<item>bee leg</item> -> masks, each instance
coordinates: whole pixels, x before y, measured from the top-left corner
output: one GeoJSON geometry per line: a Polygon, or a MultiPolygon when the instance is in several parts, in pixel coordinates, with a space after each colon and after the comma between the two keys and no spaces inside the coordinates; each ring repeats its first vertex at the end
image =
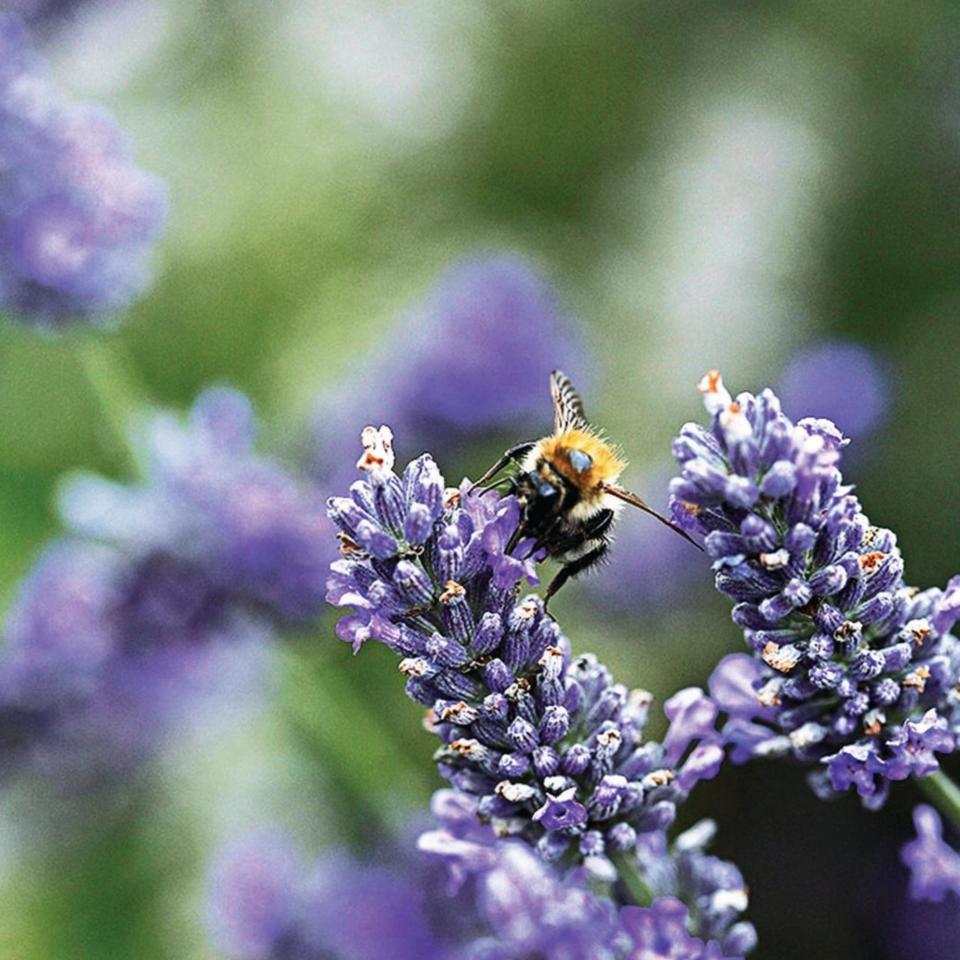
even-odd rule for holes
{"type": "Polygon", "coordinates": [[[515,528],[508,541],[504,549],[504,554],[510,554],[526,533],[526,529],[522,519],[520,524],[515,528]]]}
{"type": "Polygon", "coordinates": [[[570,578],[582,572],[600,561],[609,549],[609,543],[604,539],[594,548],[582,556],[561,567],[550,583],[544,595],[544,610],[546,611],[550,600],[570,578]]]}
{"type": "Polygon", "coordinates": [[[471,491],[479,486],[483,486],[505,467],[510,463],[520,460],[536,446],[536,441],[529,441],[518,444],[504,452],[504,453],[491,468],[486,471],[483,476],[476,481],[471,488],[471,491]]]}

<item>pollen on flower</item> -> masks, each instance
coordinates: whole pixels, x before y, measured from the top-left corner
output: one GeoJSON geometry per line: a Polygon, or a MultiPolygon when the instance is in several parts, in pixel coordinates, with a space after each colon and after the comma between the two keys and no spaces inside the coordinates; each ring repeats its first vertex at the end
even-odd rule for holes
{"type": "Polygon", "coordinates": [[[470,706],[463,700],[442,709],[440,716],[440,720],[452,722],[458,725],[465,726],[476,721],[479,717],[479,711],[475,708],[470,706]]]}
{"type": "Polygon", "coordinates": [[[732,398],[724,385],[719,371],[715,369],[709,371],[701,380],[698,385],[698,389],[704,396],[704,401],[707,411],[712,415],[718,413],[730,404],[732,398]]]}
{"type": "Polygon", "coordinates": [[[508,780],[497,782],[494,789],[494,793],[511,803],[524,803],[532,799],[536,794],[536,790],[529,784],[516,783],[508,780]]]}
{"type": "Polygon", "coordinates": [[[912,620],[905,625],[904,632],[909,635],[916,646],[921,646],[926,639],[930,636],[932,628],[928,620],[923,618],[912,620]]]}
{"type": "Polygon", "coordinates": [[[481,746],[476,739],[466,738],[460,738],[453,741],[449,744],[449,749],[463,756],[468,757],[477,752],[481,746]]]}
{"type": "Polygon", "coordinates": [[[403,659],[399,664],[398,671],[407,676],[414,677],[425,677],[429,672],[429,664],[423,657],[411,657],[403,659]]]}
{"type": "Polygon", "coordinates": [[[773,686],[769,684],[758,690],[756,696],[757,702],[766,707],[776,707],[782,705],[782,698],[777,689],[773,686]]]}
{"type": "Polygon", "coordinates": [[[644,783],[654,786],[663,786],[669,784],[674,780],[676,775],[674,771],[664,768],[649,772],[644,779],[644,783]]]}
{"type": "Polygon", "coordinates": [[[356,541],[342,531],[338,531],[337,536],[339,543],[339,551],[342,556],[350,556],[358,553],[362,553],[362,549],[356,541]]]}
{"type": "Polygon", "coordinates": [[[752,437],[752,426],[744,413],[742,406],[734,400],[721,409],[719,419],[720,425],[723,430],[728,443],[741,443],[752,437]]]}
{"type": "Polygon", "coordinates": [[[759,560],[762,566],[768,570],[776,570],[784,568],[789,563],[790,557],[789,551],[783,548],[777,550],[769,553],[760,553],[759,560]]]}
{"type": "Polygon", "coordinates": [[[887,556],[887,554],[881,551],[874,551],[860,556],[859,561],[861,569],[868,574],[873,573],[880,565],[887,556]]]}
{"type": "Polygon", "coordinates": [[[782,646],[773,641],[767,641],[761,653],[762,660],[772,668],[784,673],[788,673],[796,666],[801,657],[801,653],[795,646],[788,644],[782,646]]]}
{"type": "Polygon", "coordinates": [[[444,604],[449,604],[457,599],[465,596],[466,592],[465,588],[460,584],[453,580],[448,580],[445,584],[445,590],[439,597],[439,601],[444,604]]]}
{"type": "Polygon", "coordinates": [[[563,652],[561,648],[550,645],[545,650],[537,664],[542,667],[546,667],[552,664],[558,664],[562,663],[563,657],[563,652]]]}
{"type": "Polygon", "coordinates": [[[456,488],[449,488],[445,491],[444,498],[444,507],[447,509],[452,509],[460,505],[461,501],[461,496],[460,491],[456,488]]]}
{"type": "Polygon", "coordinates": [[[364,451],[357,463],[357,469],[369,474],[372,479],[376,480],[389,474],[393,469],[395,458],[393,447],[393,433],[388,426],[382,425],[378,428],[368,425],[363,430],[361,434],[361,441],[364,451]]]}
{"type": "Polygon", "coordinates": [[[927,680],[929,679],[931,671],[929,666],[925,664],[918,667],[904,678],[901,682],[904,687],[910,687],[916,689],[922,693],[925,689],[927,680]]]}
{"type": "Polygon", "coordinates": [[[885,719],[885,715],[880,711],[875,709],[870,711],[864,716],[863,723],[863,729],[866,736],[875,737],[881,733],[885,719]]]}

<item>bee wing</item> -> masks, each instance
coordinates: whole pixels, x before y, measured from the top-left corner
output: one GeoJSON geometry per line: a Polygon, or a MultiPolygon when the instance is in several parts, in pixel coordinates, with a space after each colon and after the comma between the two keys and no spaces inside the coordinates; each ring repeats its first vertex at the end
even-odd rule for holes
{"type": "Polygon", "coordinates": [[[698,549],[703,551],[703,547],[690,537],[688,533],[672,521],[658,512],[638,496],[629,491],[614,484],[603,484],[603,491],[629,504],[638,508],[654,517],[684,538],[698,549]]]}
{"type": "Polygon", "coordinates": [[[584,412],[582,399],[570,380],[562,371],[554,370],[551,375],[551,392],[554,408],[554,433],[559,434],[571,429],[582,429],[590,427],[584,412]]]}

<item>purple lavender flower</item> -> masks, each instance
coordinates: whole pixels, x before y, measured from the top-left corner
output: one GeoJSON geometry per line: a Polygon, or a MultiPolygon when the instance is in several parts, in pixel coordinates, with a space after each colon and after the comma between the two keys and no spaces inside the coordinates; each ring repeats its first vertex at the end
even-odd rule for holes
{"type": "Polygon", "coordinates": [[[616,873],[591,870],[588,862],[574,869],[545,863],[517,840],[500,840],[492,827],[478,820],[476,799],[455,791],[441,790],[435,795],[432,807],[440,828],[421,835],[420,848],[445,862],[455,891],[469,878],[479,882],[481,913],[496,935],[483,957],[502,958],[534,956],[571,958],[618,957],[718,958],[749,953],[757,941],[752,925],[739,919],[748,902],[743,878],[735,866],[703,853],[713,834],[713,824],[705,821],[669,844],[663,831],[644,834],[636,846],[638,870],[653,899],[648,908],[627,907],[616,913],[613,902],[624,899],[616,884],[616,873]],[[598,898],[596,892],[607,887],[612,899],[598,898]],[[593,887],[584,885],[589,876],[593,887]]]}
{"type": "Polygon", "coordinates": [[[943,841],[940,817],[932,807],[919,804],[914,810],[913,816],[917,837],[904,845],[901,851],[901,858],[910,871],[910,894],[913,899],[940,902],[951,892],[960,898],[960,854],[943,841]]]}
{"type": "Polygon", "coordinates": [[[946,593],[936,589],[918,592],[903,583],[903,564],[893,532],[872,525],[837,468],[846,441],[831,421],[806,419],[795,424],[781,412],[779,401],[770,390],[732,400],[715,371],[700,384],[712,422],[709,428],[687,423],[673,445],[682,472],[671,484],[673,514],[687,529],[706,535],[706,549],[714,561],[717,588],[734,600],[733,619],[741,627],[754,658],[734,654],[721,661],[709,683],[713,699],[730,717],[723,730],[735,761],[789,753],[802,762],[825,767],[810,777],[817,793],[827,797],[855,786],[867,807],[882,805],[891,780],[927,775],[938,768],[935,752],[953,751],[960,728],[956,686],[960,672],[960,646],[949,631],[960,614],[953,580],[946,593]]]}
{"type": "Polygon", "coordinates": [[[648,908],[626,907],[621,910],[621,922],[632,940],[634,947],[629,954],[629,960],[732,960],[715,941],[705,943],[689,934],[687,928],[689,920],[687,908],[682,902],[672,897],[657,898],[648,908]]]}
{"type": "Polygon", "coordinates": [[[222,852],[209,873],[207,914],[208,926],[217,949],[230,960],[374,960],[387,956],[401,960],[439,960],[453,956],[434,931],[421,894],[421,884],[401,870],[361,864],[344,854],[329,854],[308,868],[286,838],[265,832],[235,843],[222,852]]]}
{"type": "Polygon", "coordinates": [[[19,15],[33,27],[42,27],[66,17],[88,0],[6,0],[5,8],[19,15]]]}
{"type": "Polygon", "coordinates": [[[25,34],[16,16],[0,12],[0,307],[22,322],[44,327],[56,327],[79,321],[89,321],[123,309],[140,293],[147,281],[147,254],[166,217],[166,192],[161,182],[134,165],[129,144],[110,116],[100,108],[66,103],[53,87],[27,43],[25,34]]]}
{"type": "Polygon", "coordinates": [[[351,459],[343,438],[355,436],[364,425],[390,413],[391,423],[413,448],[428,449],[456,438],[504,429],[522,430],[543,420],[545,397],[540,384],[547,382],[551,370],[561,366],[582,382],[585,348],[576,338],[571,322],[559,312],[552,291],[525,261],[505,254],[467,259],[446,274],[423,306],[401,319],[362,369],[362,389],[344,389],[344,384],[318,398],[314,435],[318,476],[336,487],[351,479],[336,468],[351,459]]]}
{"type": "Polygon", "coordinates": [[[199,397],[186,426],[171,414],[158,414],[146,424],[136,448],[146,475],[139,485],[124,486],[96,477],[77,477],[65,487],[60,508],[73,536],[50,548],[24,583],[6,624],[6,644],[0,664],[0,710],[18,718],[6,752],[38,770],[56,766],[61,760],[82,771],[85,764],[114,766],[135,759],[158,739],[163,723],[192,687],[206,688],[215,680],[221,651],[258,646],[273,625],[307,620],[320,610],[326,560],[326,526],[314,494],[302,487],[278,465],[253,452],[253,418],[247,399],[237,392],[217,388],[199,397]]]}
{"type": "Polygon", "coordinates": [[[431,709],[430,724],[443,743],[435,756],[441,774],[459,790],[478,798],[480,815],[505,835],[523,837],[551,861],[567,854],[602,874],[610,872],[608,852],[631,848],[637,832],[660,829],[672,821],[676,806],[699,780],[716,776],[723,754],[715,734],[716,707],[698,690],[681,691],[666,706],[673,723],[664,745],[642,741],[651,696],[622,686],[591,654],[572,657],[568,640],[534,594],[517,601],[517,580],[535,578],[533,563],[504,552],[509,537],[520,517],[514,499],[469,492],[469,483],[451,492],[428,454],[412,461],[400,477],[393,472],[392,431],[368,427],[362,435],[365,451],[358,465],[367,478],[352,484],[349,497],[331,498],[328,513],[339,528],[343,557],[332,564],[327,596],[331,605],[353,609],[337,626],[338,635],[357,650],[371,638],[399,653],[409,697],[431,709]]]}
{"type": "Polygon", "coordinates": [[[879,427],[885,419],[889,404],[889,372],[875,353],[866,347],[852,342],[826,341],[815,345],[801,352],[792,360],[782,378],[778,394],[784,408],[807,411],[808,416],[827,419],[837,424],[846,435],[859,440],[865,438],[879,427]]]}

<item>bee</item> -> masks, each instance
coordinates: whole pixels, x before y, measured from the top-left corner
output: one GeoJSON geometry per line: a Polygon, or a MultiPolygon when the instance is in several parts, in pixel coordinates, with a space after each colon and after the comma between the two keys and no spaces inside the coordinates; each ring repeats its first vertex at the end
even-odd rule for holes
{"type": "Polygon", "coordinates": [[[544,607],[570,578],[585,572],[603,560],[611,545],[613,525],[625,502],[655,517],[696,547],[702,549],[687,533],[636,495],[617,484],[626,464],[619,449],[608,442],[587,420],[581,398],[566,374],[553,370],[550,383],[554,412],[553,433],[539,440],[520,443],[507,450],[473,487],[485,487],[511,463],[518,469],[503,481],[521,504],[521,520],[506,548],[509,553],[522,539],[533,539],[532,553],[542,550],[561,565],[544,594],[544,607]]]}

